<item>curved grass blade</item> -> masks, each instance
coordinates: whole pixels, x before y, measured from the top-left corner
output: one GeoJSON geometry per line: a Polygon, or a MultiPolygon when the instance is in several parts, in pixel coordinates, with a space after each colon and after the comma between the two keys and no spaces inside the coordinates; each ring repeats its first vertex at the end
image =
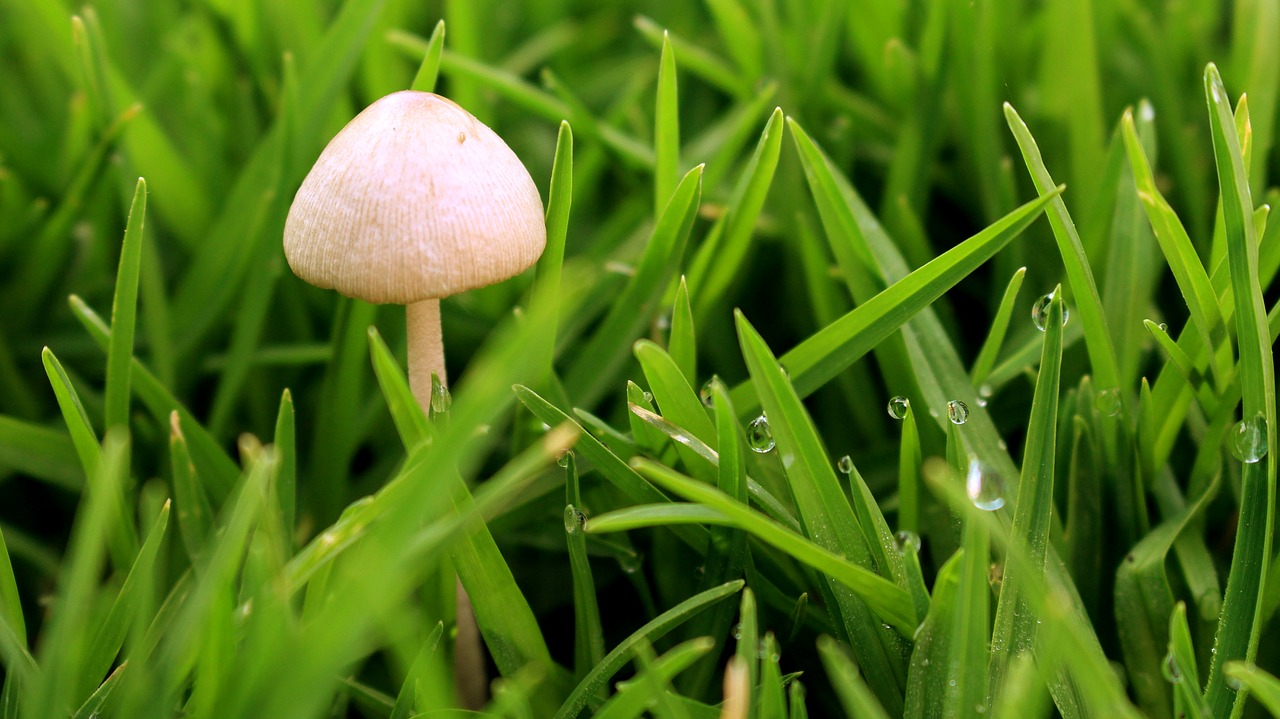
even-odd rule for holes
{"type": "Polygon", "coordinates": [[[1223,663],[1234,660],[1253,661],[1262,627],[1259,617],[1272,547],[1272,527],[1275,510],[1276,457],[1276,397],[1272,348],[1258,271],[1258,249],[1246,169],[1227,95],[1216,67],[1212,63],[1206,68],[1204,82],[1221,196],[1230,276],[1234,299],[1244,418],[1263,417],[1267,446],[1273,449],[1259,462],[1243,464],[1239,526],[1211,660],[1206,697],[1214,716],[1240,716],[1247,692],[1233,692],[1226,686],[1223,663]]]}
{"type": "Polygon", "coordinates": [[[574,674],[579,680],[587,675],[590,668],[600,663],[605,653],[604,636],[592,571],[589,561],[583,528],[586,516],[581,513],[582,502],[575,456],[571,450],[564,457],[566,476],[566,494],[567,504],[564,510],[564,524],[572,574],[575,622],[574,627],[574,674]]]}
{"type": "Polygon", "coordinates": [[[42,352],[42,360],[80,463],[82,472],[87,476],[91,476],[96,469],[99,455],[99,446],[97,436],[75,389],[60,362],[49,348],[45,347],[42,352]]]}
{"type": "MultiPolygon", "coordinates": [[[[1060,187],[1015,210],[991,226],[929,262],[810,337],[782,356],[781,360],[788,368],[792,383],[800,396],[807,396],[865,354],[1010,242],[1037,217],[1039,212],[1061,192],[1060,187]]],[[[856,220],[848,207],[824,156],[792,121],[790,126],[820,209],[824,209],[824,223],[850,235],[859,232],[856,220]],[[841,219],[827,220],[828,213],[841,219]]],[[[732,399],[740,412],[752,412],[759,406],[747,384],[734,389],[732,399]]],[[[872,258],[868,256],[861,259],[866,265],[875,266],[872,258]]]]}
{"type": "MultiPolygon", "coordinates": [[[[1055,195],[1046,211],[1050,221],[1068,279],[1068,285],[1074,297],[1084,330],[1086,344],[1094,377],[1099,387],[1105,389],[1120,388],[1120,374],[1105,315],[1090,266],[1078,233],[1063,200],[1055,195]]],[[[1007,122],[1019,146],[1037,191],[1045,193],[1055,186],[1045,166],[1038,147],[1028,128],[1011,105],[1005,102],[1004,108],[1007,122]]],[[[1122,407],[1127,401],[1121,392],[1122,407]]]]}
{"type": "Polygon", "coordinates": [[[423,92],[434,92],[437,81],[446,32],[445,20],[441,19],[437,22],[428,41],[422,62],[411,85],[412,90],[423,92]]]}
{"type": "Polygon", "coordinates": [[[565,374],[567,394],[577,403],[590,408],[610,385],[626,358],[626,349],[639,335],[654,313],[682,256],[699,202],[703,167],[699,165],[684,176],[658,222],[632,277],[593,336],[582,347],[576,359],[565,374]]]}
{"type": "MultiPolygon", "coordinates": [[[[545,304],[558,309],[565,248],[573,194],[574,139],[572,129],[567,121],[562,121],[559,127],[548,195],[546,215],[546,245],[536,267],[532,301],[540,306],[545,304]]],[[[553,331],[540,340],[539,350],[543,356],[547,377],[551,377],[554,371],[554,358],[557,330],[553,326],[553,331]]],[[[558,312],[547,311],[556,317],[558,325],[558,312]]]]}
{"type": "Polygon", "coordinates": [[[192,566],[196,566],[199,555],[203,551],[213,523],[213,512],[206,494],[198,479],[196,470],[190,459],[187,443],[182,430],[180,418],[176,410],[170,416],[170,453],[173,491],[176,504],[176,516],[182,542],[192,566]]]}
{"type": "MultiPolygon", "coordinates": [[[[1140,198],[1145,209],[1151,226],[1190,312],[1191,319],[1205,347],[1219,348],[1226,340],[1222,317],[1210,279],[1178,217],[1159,191],[1137,133],[1131,111],[1126,111],[1122,124],[1122,133],[1140,198]]],[[[1220,352],[1213,352],[1217,359],[1211,365],[1221,384],[1230,368],[1231,358],[1228,351],[1225,357],[1220,352]]]]}
{"type": "Polygon", "coordinates": [[[975,387],[981,387],[994,366],[1008,329],[1015,303],[1027,268],[1022,266],[1013,275],[1005,290],[992,322],[991,327],[970,372],[970,379],[975,387]]]}
{"type": "MultiPolygon", "coordinates": [[[[764,341],[739,310],[735,316],[742,353],[783,463],[805,535],[818,545],[872,572],[876,571],[874,558],[856,516],[839,484],[829,456],[795,388],[764,341]]],[[[900,711],[901,688],[905,683],[905,666],[901,664],[897,637],[883,631],[883,626],[869,615],[865,598],[853,594],[838,582],[829,579],[823,588],[833,619],[843,626],[872,688],[890,711],[900,711]]],[[[906,614],[915,614],[908,603],[906,614]]]]}
{"type": "MultiPolygon", "coordinates": [[[[619,684],[617,693],[600,707],[593,716],[597,719],[631,719],[641,716],[648,707],[658,716],[659,708],[669,692],[669,684],[673,679],[710,652],[716,646],[712,637],[700,637],[678,645],[659,658],[643,661],[644,667],[632,678],[619,684]]],[[[637,656],[644,657],[643,650],[637,656]]]]}
{"type": "Polygon", "coordinates": [[[1204,699],[1200,692],[1201,682],[1187,619],[1185,602],[1177,602],[1169,619],[1169,640],[1168,653],[1164,660],[1167,679],[1173,679],[1174,703],[1175,715],[1193,719],[1207,719],[1211,716],[1204,699]]]}
{"type": "Polygon", "coordinates": [[[1028,563],[1026,571],[1019,562],[1005,566],[996,611],[995,624],[991,640],[990,678],[993,695],[998,694],[1007,665],[1012,657],[1031,651],[1035,648],[1038,618],[1022,596],[1023,571],[1044,574],[1048,551],[1054,506],[1054,473],[1056,460],[1058,405],[1062,352],[1062,331],[1063,301],[1060,285],[1053,293],[1045,326],[1044,344],[1027,431],[1027,437],[1010,535],[1015,550],[1026,555],[1028,563]]]}
{"type": "Polygon", "coordinates": [[[651,644],[699,612],[741,590],[745,583],[739,579],[705,591],[686,599],[643,626],[609,652],[575,688],[556,713],[556,719],[573,719],[587,706],[591,698],[629,661],[634,657],[641,643],[651,644]]]}
{"type": "MultiPolygon", "coordinates": [[[[718,521],[747,531],[762,541],[786,553],[797,560],[826,574],[832,583],[836,583],[859,596],[883,619],[904,635],[914,630],[916,618],[907,592],[886,579],[771,521],[713,488],[684,476],[660,464],[637,457],[633,463],[641,472],[676,494],[708,507],[723,517],[718,521]]],[[[695,510],[678,510],[674,513],[648,517],[681,521],[695,515],[708,521],[717,521],[715,514],[703,514],[695,510]]],[[[588,526],[588,531],[599,531],[613,523],[610,513],[595,519],[588,526]]],[[[629,518],[624,514],[623,523],[629,518]]]]}
{"type": "MultiPolygon", "coordinates": [[[[415,707],[422,708],[420,695],[424,692],[423,683],[431,681],[430,673],[434,664],[440,662],[436,654],[444,629],[444,623],[439,621],[422,646],[408,671],[404,682],[396,698],[388,719],[410,719],[415,707]]],[[[442,671],[441,667],[436,667],[437,671],[442,671]]]]}
{"type": "Polygon", "coordinates": [[[376,377],[405,449],[410,452],[429,437],[431,428],[423,409],[414,397],[407,380],[398,363],[376,329],[372,325],[367,330],[371,358],[376,377]]]}
{"type": "Polygon", "coordinates": [[[105,427],[128,426],[130,390],[130,373],[136,321],[138,286],[142,246],[142,235],[146,212],[147,187],[144,178],[138,178],[127,221],[117,274],[112,314],[112,335],[108,350],[105,397],[105,427]]]}
{"type": "Polygon", "coordinates": [[[709,417],[704,406],[675,361],[666,351],[651,341],[642,339],[635,343],[633,350],[649,384],[656,402],[664,417],[693,434],[714,450],[717,444],[715,426],[709,417]]]}
{"type": "Polygon", "coordinates": [[[630,412],[628,418],[631,430],[631,434],[638,447],[642,448],[655,456],[662,457],[668,456],[666,451],[670,446],[664,434],[642,420],[642,413],[653,414],[652,394],[644,391],[640,386],[629,380],[627,384],[626,395],[630,412]]]}
{"type": "Polygon", "coordinates": [[[1143,320],[1144,325],[1172,365],[1187,382],[1207,414],[1215,414],[1219,403],[1212,386],[1196,366],[1195,362],[1169,334],[1167,329],[1149,320],[1143,320]]]}
{"type": "Polygon", "coordinates": [[[1280,680],[1250,663],[1240,662],[1229,662],[1225,668],[1225,674],[1231,679],[1239,683],[1242,689],[1242,693],[1248,692],[1261,703],[1273,717],[1280,717],[1280,680]]]}

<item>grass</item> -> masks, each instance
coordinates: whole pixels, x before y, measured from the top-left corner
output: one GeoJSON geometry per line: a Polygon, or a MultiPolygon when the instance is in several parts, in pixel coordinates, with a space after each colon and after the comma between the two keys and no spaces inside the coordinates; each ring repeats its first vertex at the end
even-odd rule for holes
{"type": "Polygon", "coordinates": [[[996,0],[981,3],[716,0],[694,3],[431,1],[70,5],[39,0],[0,6],[0,662],[0,719],[63,717],[730,717],[1280,717],[1280,654],[1270,641],[1280,601],[1275,502],[1277,282],[1280,223],[1273,221],[1279,0],[1166,4],[996,0]],[[403,309],[365,304],[306,286],[287,270],[279,240],[294,191],[325,144],[362,106],[401,88],[444,92],[498,131],[524,161],[545,199],[548,245],[535,271],[442,303],[452,386],[419,408],[406,382],[403,309]],[[486,672],[476,671],[466,611],[474,612],[486,672]],[[458,577],[473,609],[458,607],[458,577]]]}

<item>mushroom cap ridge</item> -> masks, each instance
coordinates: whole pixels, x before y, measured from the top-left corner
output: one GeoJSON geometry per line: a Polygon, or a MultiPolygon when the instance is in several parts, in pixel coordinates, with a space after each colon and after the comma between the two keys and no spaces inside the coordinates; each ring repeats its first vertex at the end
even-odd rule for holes
{"type": "Polygon", "coordinates": [[[509,279],[535,263],[545,247],[545,221],[540,195],[524,165],[493,131],[452,101],[431,93],[403,91],[383,97],[361,112],[330,141],[301,185],[290,208],[284,231],[284,250],[291,269],[308,283],[369,302],[406,304],[450,295],[509,279]]]}

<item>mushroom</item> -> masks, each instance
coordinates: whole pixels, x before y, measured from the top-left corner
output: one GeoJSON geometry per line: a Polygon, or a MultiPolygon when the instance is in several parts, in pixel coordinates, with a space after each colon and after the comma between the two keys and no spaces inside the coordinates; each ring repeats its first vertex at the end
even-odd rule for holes
{"type": "MultiPolygon", "coordinates": [[[[302,183],[291,206],[284,229],[284,250],[290,267],[302,280],[366,302],[406,304],[409,384],[423,411],[430,410],[433,374],[446,381],[439,298],[500,282],[526,270],[536,262],[545,247],[545,223],[541,198],[526,168],[498,135],[454,102],[429,92],[402,91],[381,98],[357,115],[330,141],[302,183]]],[[[457,582],[459,632],[455,672],[461,700],[467,708],[477,709],[484,704],[485,670],[480,638],[465,589],[457,582]]]]}
{"type": "Polygon", "coordinates": [[[523,272],[537,261],[545,245],[545,223],[541,198],[526,168],[499,136],[456,103],[430,92],[403,91],[382,97],[356,116],[329,142],[302,183],[291,206],[284,229],[284,251],[292,271],[308,283],[368,302],[406,304],[409,382],[424,412],[430,405],[432,373],[446,381],[438,299],[476,288],[495,284],[523,272]]]}

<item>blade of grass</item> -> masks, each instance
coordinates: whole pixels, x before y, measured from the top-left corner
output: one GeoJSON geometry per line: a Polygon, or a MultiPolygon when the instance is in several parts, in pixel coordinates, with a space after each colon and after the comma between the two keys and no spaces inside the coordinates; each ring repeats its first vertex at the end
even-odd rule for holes
{"type": "Polygon", "coordinates": [[[609,652],[575,688],[556,713],[556,719],[570,719],[577,716],[590,703],[590,699],[609,681],[611,677],[633,658],[640,644],[656,641],[700,611],[740,591],[744,585],[744,581],[738,580],[705,591],[686,599],[643,626],[609,652]]]}
{"type": "MultiPolygon", "coordinates": [[[[1010,534],[1015,550],[1026,555],[1031,573],[1044,574],[1052,524],[1057,436],[1058,401],[1062,358],[1062,327],[1063,301],[1060,284],[1053,293],[1045,326],[1044,345],[1027,430],[1027,436],[1010,534]]],[[[999,694],[1010,658],[1034,650],[1039,619],[1021,595],[1023,581],[1021,564],[1005,565],[996,609],[995,624],[991,640],[991,696],[999,694]]]]}
{"type": "Polygon", "coordinates": [[[669,34],[664,30],[658,79],[655,115],[655,168],[654,172],[655,186],[655,200],[654,219],[658,220],[680,181],[679,163],[680,145],[679,106],[678,102],[676,61],[671,46],[669,34]]]}
{"type": "Polygon", "coordinates": [[[667,351],[686,380],[691,385],[697,384],[697,350],[695,326],[685,278],[682,274],[679,281],[673,306],[670,324],[670,334],[667,347],[667,351]]]}
{"type": "Polygon", "coordinates": [[[1263,670],[1250,663],[1242,662],[1231,662],[1225,666],[1225,672],[1229,678],[1237,681],[1241,685],[1242,693],[1247,692],[1256,698],[1273,717],[1280,717],[1280,680],[1263,670]]]}
{"type": "MultiPolygon", "coordinates": [[[[1046,211],[1064,264],[1070,289],[1085,331],[1085,340],[1095,381],[1101,389],[1120,388],[1120,375],[1110,333],[1090,266],[1074,224],[1062,198],[1055,195],[1046,211]]],[[[1042,159],[1039,148],[1026,125],[1011,104],[1005,103],[1004,108],[1007,122],[1020,148],[1037,191],[1043,194],[1055,186],[1042,159]]],[[[1102,163],[1076,166],[1083,156],[1078,156],[1073,163],[1073,172],[1083,174],[1102,163]]],[[[1074,139],[1080,149],[1092,143],[1092,133],[1074,139]]],[[[1124,405],[1127,401],[1122,391],[1122,412],[1128,412],[1124,405]]]]}
{"type": "MultiPolygon", "coordinates": [[[[536,267],[536,274],[532,293],[533,303],[549,305],[552,309],[546,311],[558,318],[558,312],[565,247],[573,195],[574,140],[572,130],[567,121],[562,121],[559,126],[549,188],[546,215],[546,245],[536,267]]],[[[548,380],[554,373],[555,350],[558,327],[554,327],[547,337],[541,339],[537,349],[541,354],[548,380]]],[[[548,386],[559,386],[553,382],[548,382],[548,386]]]]}
{"type": "Polygon", "coordinates": [[[0,416],[0,466],[42,480],[71,491],[79,491],[83,486],[83,471],[78,461],[75,448],[68,433],[7,416],[0,416]]]}
{"type": "Polygon", "coordinates": [[[213,523],[213,513],[207,496],[197,477],[195,467],[191,462],[187,443],[182,430],[180,418],[176,410],[170,416],[170,451],[172,478],[172,487],[176,504],[176,517],[182,541],[190,562],[194,567],[204,548],[213,523]]]}
{"type": "Polygon", "coordinates": [[[1192,641],[1191,632],[1187,622],[1185,603],[1179,602],[1175,605],[1169,621],[1169,640],[1168,653],[1164,659],[1167,678],[1173,678],[1174,702],[1174,711],[1188,719],[1207,719],[1211,716],[1203,696],[1200,694],[1201,682],[1192,641]]]}
{"type": "MultiPolygon", "coordinates": [[[[650,660],[643,660],[643,651],[638,653],[643,667],[633,678],[619,683],[617,693],[600,707],[593,715],[597,719],[632,719],[643,715],[647,708],[654,712],[655,716],[672,716],[670,702],[664,709],[662,704],[668,695],[670,682],[713,649],[716,642],[710,637],[700,637],[675,646],[661,657],[650,660]]],[[[641,643],[642,650],[647,645],[641,643]]],[[[686,716],[682,711],[679,715],[686,716]]]]}
{"type": "Polygon", "coordinates": [[[575,455],[569,451],[564,459],[566,474],[566,496],[567,504],[564,510],[564,524],[572,574],[575,622],[574,627],[574,677],[579,680],[585,677],[591,668],[600,663],[605,655],[604,636],[593,576],[588,557],[585,534],[582,530],[585,520],[575,455]]]}
{"type": "Polygon", "coordinates": [[[112,313],[112,335],[107,359],[105,399],[105,427],[129,425],[130,373],[134,342],[139,274],[142,246],[142,235],[146,212],[147,185],[143,178],[138,178],[126,226],[116,281],[112,313]]]}
{"type": "Polygon", "coordinates": [[[976,387],[981,387],[994,366],[1005,338],[1019,290],[1026,272],[1026,266],[1015,271],[1005,290],[992,322],[991,327],[970,372],[971,383],[976,387]]]}
{"type": "Polygon", "coordinates": [[[446,22],[442,19],[437,22],[427,42],[427,47],[422,61],[411,85],[412,90],[423,92],[434,92],[437,81],[446,32],[446,22]]]}
{"type": "Polygon", "coordinates": [[[293,537],[296,524],[297,482],[297,460],[295,414],[291,391],[286,388],[282,393],[276,419],[273,442],[276,454],[276,475],[273,486],[280,508],[280,522],[285,535],[285,553],[290,556],[293,551],[293,537]]]}
{"type": "MultiPolygon", "coordinates": [[[[1267,447],[1276,448],[1276,397],[1271,342],[1258,274],[1257,231],[1252,221],[1253,209],[1245,168],[1229,102],[1216,67],[1212,63],[1206,68],[1204,82],[1223,208],[1229,266],[1234,298],[1244,418],[1263,417],[1267,447]]],[[[1262,627],[1260,618],[1268,561],[1271,556],[1275,494],[1276,466],[1274,449],[1259,462],[1247,463],[1243,466],[1239,525],[1209,672],[1206,699],[1215,715],[1236,717],[1243,709],[1246,692],[1234,692],[1226,685],[1223,664],[1233,660],[1253,661],[1262,627]]]]}

